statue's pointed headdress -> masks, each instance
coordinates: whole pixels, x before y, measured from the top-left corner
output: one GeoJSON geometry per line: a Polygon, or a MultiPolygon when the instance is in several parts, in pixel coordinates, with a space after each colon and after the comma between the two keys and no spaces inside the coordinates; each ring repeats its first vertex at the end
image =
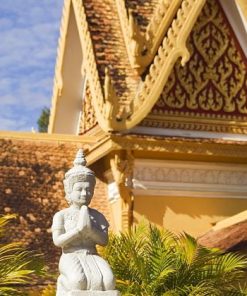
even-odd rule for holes
{"type": "Polygon", "coordinates": [[[72,191],[73,187],[73,185],[77,182],[85,182],[87,181],[92,182],[93,186],[95,185],[95,176],[94,172],[87,167],[86,166],[86,161],[84,153],[82,149],[79,149],[73,162],[74,166],[65,174],[64,185],[66,194],[66,198],[68,198],[68,194],[72,191]]]}

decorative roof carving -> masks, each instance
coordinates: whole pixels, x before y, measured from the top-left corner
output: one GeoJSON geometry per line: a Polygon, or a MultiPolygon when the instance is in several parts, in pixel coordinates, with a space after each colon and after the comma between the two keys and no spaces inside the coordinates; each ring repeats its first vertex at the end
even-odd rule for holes
{"type": "Polygon", "coordinates": [[[97,118],[100,122],[102,120],[100,114],[103,110],[104,99],[99,78],[93,50],[92,42],[87,23],[85,11],[84,7],[81,0],[72,0],[73,6],[75,13],[76,19],[78,24],[80,24],[80,29],[79,31],[82,47],[84,58],[84,66],[87,70],[87,74],[91,92],[92,96],[93,106],[97,105],[98,106],[95,110],[97,118]]]}
{"type": "Polygon", "coordinates": [[[118,11],[119,16],[126,45],[131,66],[137,70],[139,74],[143,73],[148,65],[151,63],[173,19],[176,14],[179,7],[183,0],[174,0],[170,1],[166,0],[160,0],[148,25],[144,33],[142,31],[135,18],[131,9],[126,9],[124,1],[116,0],[118,11]]]}
{"type": "MultiPolygon", "coordinates": [[[[175,1],[169,1],[170,5],[175,5],[169,15],[171,21],[166,23],[167,29],[167,36],[161,38],[161,43],[151,64],[141,76],[135,75],[126,63],[127,49],[121,45],[121,27],[116,17],[107,19],[106,24],[112,31],[111,40],[96,42],[99,23],[93,28],[93,20],[89,25],[89,17],[94,18],[89,12],[92,4],[99,5],[96,0],[83,0],[70,0],[74,9],[82,46],[84,66],[87,70],[87,76],[92,97],[92,103],[99,126],[105,131],[119,131],[129,129],[135,126],[146,117],[162,93],[163,102],[166,106],[165,114],[167,119],[165,127],[169,127],[184,128],[191,128],[218,131],[227,131],[242,132],[245,127],[244,123],[247,110],[246,94],[247,90],[246,69],[234,39],[229,37],[232,33],[220,19],[219,13],[212,5],[219,7],[216,0],[208,0],[206,8],[200,18],[202,24],[197,24],[191,36],[193,42],[187,43],[187,39],[190,34],[206,0],[182,0],[180,4],[175,1]],[[115,46],[120,51],[116,53],[117,57],[124,55],[118,68],[114,68],[115,59],[113,46],[108,53],[108,45],[112,47],[112,42],[116,42],[115,46]],[[203,128],[207,123],[210,116],[216,120],[218,126],[208,124],[207,128],[203,128]],[[182,124],[179,119],[175,124],[171,117],[179,118],[180,114],[185,115],[186,119],[182,124]],[[197,128],[189,117],[191,114],[200,119],[197,128]],[[180,88],[174,89],[174,75],[179,81],[180,88]],[[232,126],[228,124],[224,125],[228,120],[234,121],[232,126]],[[188,95],[191,89],[196,89],[192,96],[188,95]],[[185,65],[191,54],[192,56],[190,63],[185,65]],[[216,33],[215,37],[209,38],[211,33],[216,33]],[[212,42],[209,49],[206,42],[212,42]],[[184,68],[180,68],[180,57],[182,64],[184,68]],[[98,48],[102,42],[104,48],[98,48]],[[105,72],[106,65],[109,70],[105,72]],[[173,17],[176,11],[176,18],[173,17]],[[203,46],[198,46],[199,42],[203,46]]],[[[129,31],[132,27],[132,39],[137,41],[131,45],[138,59],[144,47],[150,46],[145,34],[153,35],[155,21],[152,18],[144,33],[143,28],[139,28],[131,13],[124,8],[125,12],[120,20],[122,27],[129,31]]],[[[123,5],[123,1],[105,0],[100,7],[108,9],[105,13],[113,15],[119,5],[123,5]],[[108,2],[114,11],[110,12],[107,6],[108,2]]],[[[159,24],[167,17],[168,9],[168,4],[164,1],[160,3],[163,11],[156,20],[159,24]]],[[[150,116],[156,116],[158,112],[150,116]]],[[[144,120],[150,121],[150,117],[144,120]]],[[[158,25],[157,30],[161,29],[158,25]]]]}
{"type": "Polygon", "coordinates": [[[247,62],[238,44],[219,4],[213,0],[208,0],[193,29],[187,42],[191,57],[188,63],[183,67],[177,62],[165,86],[160,98],[154,106],[150,114],[141,125],[148,126],[156,126],[170,128],[183,128],[187,129],[200,130],[224,132],[247,133],[247,127],[246,123],[247,115],[247,62]]]}
{"type": "MultiPolygon", "coordinates": [[[[125,90],[122,81],[126,74],[121,74],[117,82],[118,84],[118,97],[114,89],[116,80],[115,79],[113,84],[112,71],[115,76],[114,69],[110,69],[111,65],[106,65],[107,59],[104,60],[104,63],[100,63],[99,54],[96,56],[92,38],[92,33],[90,32],[85,9],[85,3],[87,2],[87,11],[89,14],[89,9],[93,1],[84,1],[84,5],[80,0],[72,0],[77,22],[80,28],[79,31],[84,59],[84,68],[87,69],[87,76],[92,96],[92,103],[96,114],[97,120],[101,128],[105,131],[112,131],[119,125],[120,115],[122,120],[129,116],[129,108],[125,102],[126,98],[124,95],[125,90]],[[123,94],[122,101],[119,95],[123,94]],[[104,67],[104,75],[102,72],[102,67],[104,67]],[[97,63],[95,62],[97,57],[97,63]]],[[[103,6],[100,8],[106,7],[102,4],[95,0],[95,4],[103,6]]],[[[111,52],[109,59],[112,63],[112,54],[111,52]]],[[[94,33],[94,38],[98,38],[98,34],[94,33]]],[[[114,32],[115,37],[120,32],[114,32]]],[[[100,43],[104,44],[105,42],[101,40],[100,43]]],[[[129,86],[127,90],[131,90],[129,86]]],[[[110,2],[114,0],[107,0],[110,2]]],[[[113,27],[112,30],[117,28],[113,27]]]]}
{"type": "Polygon", "coordinates": [[[108,68],[106,66],[105,71],[104,90],[104,97],[105,101],[104,112],[104,116],[109,120],[113,120],[111,119],[115,117],[113,116],[117,116],[117,112],[119,111],[119,104],[118,99],[116,94],[115,89],[112,83],[108,68]]]}
{"type": "Polygon", "coordinates": [[[186,41],[201,10],[205,2],[202,0],[193,0],[189,1],[185,0],[183,3],[177,14],[177,18],[173,21],[171,27],[168,31],[167,37],[165,37],[151,66],[148,73],[145,78],[136,97],[133,101],[133,107],[132,116],[130,120],[126,122],[126,127],[131,128],[141,121],[139,120],[145,117],[149,112],[162,92],[161,88],[165,85],[175,63],[182,56],[181,64],[184,66],[188,60],[190,55],[186,47],[186,41]]]}
{"type": "MultiPolygon", "coordinates": [[[[99,123],[103,130],[122,130],[131,128],[143,119],[149,112],[159,96],[176,60],[181,56],[183,66],[189,58],[189,53],[186,47],[186,40],[206,0],[184,0],[180,9],[178,10],[176,19],[172,23],[171,27],[168,31],[167,37],[163,41],[155,58],[153,63],[150,67],[149,71],[145,78],[144,82],[140,82],[138,86],[139,90],[135,96],[130,99],[129,106],[123,105],[120,118],[115,111],[110,117],[108,112],[104,112],[102,102],[101,95],[95,96],[93,104],[98,118],[99,115],[100,117],[99,123]]],[[[89,51],[91,56],[92,54],[91,46],[84,48],[89,51]]],[[[115,99],[108,98],[108,102],[115,99]]],[[[135,23],[131,25],[135,28],[135,23]]],[[[80,9],[82,10],[84,16],[84,9],[80,9]]]]}
{"type": "Polygon", "coordinates": [[[118,189],[119,194],[122,200],[122,225],[123,229],[128,229],[132,225],[133,221],[132,213],[133,205],[133,195],[129,186],[128,188],[128,182],[132,175],[134,162],[134,157],[131,151],[126,151],[126,153],[122,153],[118,151],[114,153],[110,159],[110,166],[113,177],[114,180],[118,189]]]}
{"type": "Polygon", "coordinates": [[[92,96],[90,90],[88,81],[86,81],[85,92],[84,97],[82,103],[82,115],[80,121],[80,125],[79,134],[83,134],[90,130],[97,125],[97,119],[95,115],[94,109],[92,103],[92,96]]]}

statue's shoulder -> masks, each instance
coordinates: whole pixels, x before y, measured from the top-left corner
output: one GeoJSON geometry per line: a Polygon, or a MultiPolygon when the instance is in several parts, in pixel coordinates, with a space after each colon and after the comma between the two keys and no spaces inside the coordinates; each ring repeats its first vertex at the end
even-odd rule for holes
{"type": "Polygon", "coordinates": [[[53,217],[52,229],[55,230],[55,229],[59,229],[63,228],[64,224],[64,217],[68,210],[69,209],[65,209],[61,210],[55,213],[55,215],[53,217]]]}
{"type": "Polygon", "coordinates": [[[109,226],[109,224],[107,220],[103,214],[95,209],[90,208],[90,212],[91,220],[93,220],[93,222],[95,222],[98,226],[99,224],[101,228],[108,228],[109,226]]]}
{"type": "Polygon", "coordinates": [[[67,212],[68,212],[68,208],[64,209],[63,209],[55,213],[55,216],[54,214],[53,219],[62,219],[67,212]]]}

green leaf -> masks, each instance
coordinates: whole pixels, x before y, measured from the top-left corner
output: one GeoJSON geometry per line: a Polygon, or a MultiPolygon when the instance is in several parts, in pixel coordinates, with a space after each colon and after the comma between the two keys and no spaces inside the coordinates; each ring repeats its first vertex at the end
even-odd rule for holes
{"type": "Polygon", "coordinates": [[[102,254],[109,262],[117,279],[117,287],[123,295],[150,296],[216,296],[247,295],[240,285],[241,281],[245,278],[244,270],[247,266],[246,258],[237,254],[224,254],[216,249],[210,249],[200,246],[194,238],[187,234],[175,235],[168,231],[159,229],[152,225],[143,224],[133,228],[128,232],[117,234],[111,234],[108,245],[102,254]]]}
{"type": "MultiPolygon", "coordinates": [[[[0,295],[3,296],[17,295],[22,292],[20,292],[20,286],[27,284],[30,282],[32,274],[36,273],[37,275],[43,268],[43,263],[38,264],[40,256],[35,255],[31,252],[25,250],[20,243],[14,242],[13,243],[0,244],[0,295]]],[[[5,216],[0,216],[0,233],[2,236],[5,232],[6,227],[11,220],[17,216],[14,215],[9,215],[5,216]]]]}

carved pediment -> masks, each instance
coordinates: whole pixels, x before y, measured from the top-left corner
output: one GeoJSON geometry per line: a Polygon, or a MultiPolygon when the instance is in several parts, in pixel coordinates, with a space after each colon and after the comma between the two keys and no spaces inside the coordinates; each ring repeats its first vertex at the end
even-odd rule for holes
{"type": "Polygon", "coordinates": [[[187,45],[190,52],[190,59],[187,64],[183,67],[177,61],[159,99],[148,116],[142,124],[145,126],[155,126],[173,128],[179,128],[197,130],[246,133],[247,130],[245,124],[247,117],[247,61],[225,16],[223,11],[218,2],[212,0],[208,0],[193,29],[188,40],[187,45]]]}

